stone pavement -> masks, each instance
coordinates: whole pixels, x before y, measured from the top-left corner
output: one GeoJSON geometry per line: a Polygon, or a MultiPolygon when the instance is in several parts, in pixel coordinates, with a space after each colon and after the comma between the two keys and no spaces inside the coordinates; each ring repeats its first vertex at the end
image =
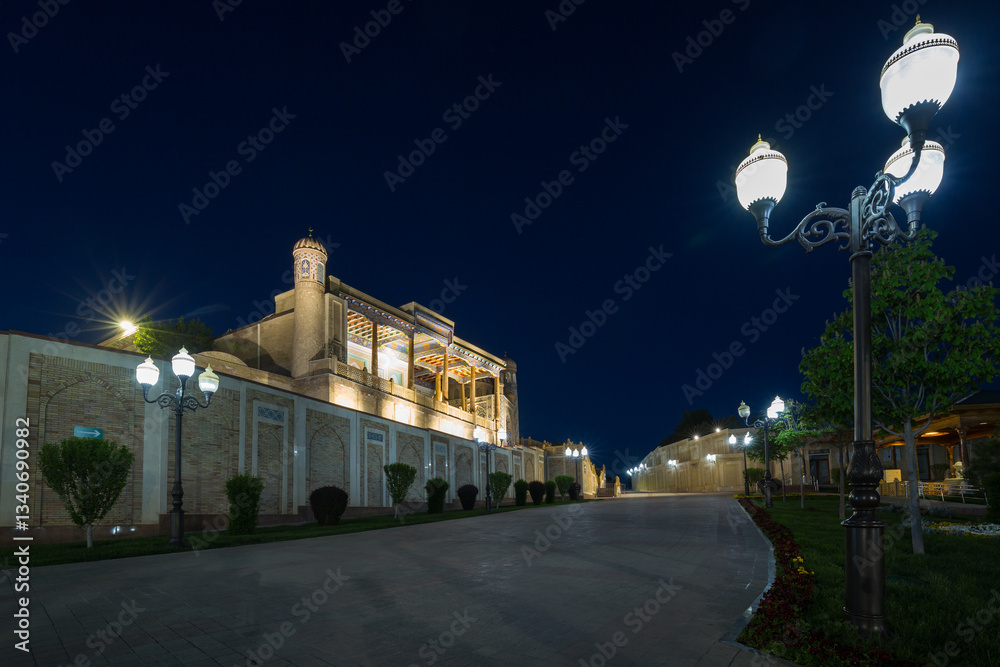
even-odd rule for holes
{"type": "Polygon", "coordinates": [[[769,582],[769,546],[730,495],[665,495],[539,508],[446,522],[272,544],[37,568],[31,572],[31,657],[13,648],[12,614],[15,607],[10,579],[0,586],[0,615],[3,625],[0,665],[386,665],[655,665],[700,666],[786,664],[720,641],[769,582]]]}

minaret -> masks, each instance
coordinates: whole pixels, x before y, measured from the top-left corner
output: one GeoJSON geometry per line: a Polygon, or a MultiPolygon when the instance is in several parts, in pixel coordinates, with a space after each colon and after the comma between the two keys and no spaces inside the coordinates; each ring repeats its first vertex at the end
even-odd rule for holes
{"type": "Polygon", "coordinates": [[[504,358],[505,364],[505,370],[501,372],[503,393],[509,402],[509,410],[506,417],[508,437],[511,444],[516,445],[520,443],[519,424],[519,418],[518,395],[516,373],[517,367],[516,363],[505,354],[504,358]]]}
{"type": "Polygon", "coordinates": [[[323,323],[325,284],[325,268],[328,255],[322,243],[312,237],[312,228],[309,237],[300,240],[293,246],[294,302],[294,311],[291,372],[293,378],[303,377],[308,374],[309,362],[321,355],[324,346],[323,323]]]}

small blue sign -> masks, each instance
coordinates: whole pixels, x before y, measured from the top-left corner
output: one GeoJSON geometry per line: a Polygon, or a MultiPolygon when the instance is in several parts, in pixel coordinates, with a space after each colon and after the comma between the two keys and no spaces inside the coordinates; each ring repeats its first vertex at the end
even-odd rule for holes
{"type": "Polygon", "coordinates": [[[103,429],[86,427],[75,426],[74,429],[74,437],[82,438],[103,439],[103,429]]]}

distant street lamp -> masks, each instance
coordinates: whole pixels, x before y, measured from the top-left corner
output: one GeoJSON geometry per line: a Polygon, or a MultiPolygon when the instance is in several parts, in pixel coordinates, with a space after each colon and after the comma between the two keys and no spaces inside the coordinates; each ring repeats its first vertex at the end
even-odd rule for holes
{"type": "Polygon", "coordinates": [[[485,454],[486,462],[486,508],[488,513],[492,512],[492,504],[490,478],[490,454],[498,446],[485,440],[487,434],[483,428],[477,426],[474,430],[474,437],[477,442],[479,449],[485,454]]]}
{"type": "Polygon", "coordinates": [[[835,240],[851,252],[854,323],[855,431],[849,477],[853,515],[842,524],[847,530],[846,614],[863,635],[888,633],[884,608],[885,584],[883,538],[885,523],[874,514],[880,500],[878,485],[883,475],[872,434],[871,273],[870,260],[875,245],[889,246],[894,240],[913,241],[919,228],[922,206],[942,181],[945,154],[941,145],[925,140],[929,123],[951,94],[957,79],[958,44],[950,35],[935,33],[932,24],[921,23],[918,16],[916,25],[903,37],[903,45],[892,54],[882,69],[880,83],[883,112],[906,131],[909,142],[890,157],[868,192],[862,186],[853,190],[849,209],[827,207],[823,201],[804,217],[792,232],[778,241],[768,235],[769,216],[784,193],[788,166],[784,156],[759,139],[736,171],[736,184],[739,203],[754,215],[763,244],[774,247],[796,240],[808,251],[835,240]],[[905,232],[887,209],[895,202],[905,211],[909,228],[905,232]]]}
{"type": "Polygon", "coordinates": [[[136,368],[136,377],[143,390],[144,400],[148,403],[156,403],[162,408],[171,408],[176,415],[175,442],[175,479],[171,494],[173,498],[173,508],[170,514],[170,546],[181,548],[190,547],[184,540],[184,513],[182,507],[183,491],[181,481],[182,418],[185,409],[193,411],[199,408],[207,408],[213,395],[219,388],[219,378],[208,365],[198,378],[199,387],[207,399],[203,406],[194,395],[186,394],[186,383],[196,370],[195,361],[183,347],[172,359],[172,369],[180,384],[175,393],[164,392],[153,400],[148,397],[148,391],[158,382],[159,370],[150,357],[136,368]]]}
{"type": "Polygon", "coordinates": [[[568,458],[572,457],[572,459],[576,461],[576,483],[581,486],[580,490],[582,493],[582,485],[580,485],[580,457],[587,457],[587,448],[584,446],[582,450],[574,448],[567,447],[565,451],[565,456],[568,458]]]}
{"type": "MultiPolygon", "coordinates": [[[[749,497],[750,494],[747,467],[746,449],[749,445],[751,441],[750,433],[746,433],[743,442],[742,450],[744,462],[744,469],[743,473],[745,488],[745,495],[749,497]]],[[[729,445],[735,447],[738,442],[734,434],[729,436],[729,445]]],[[[749,414],[749,408],[747,408],[747,414],[749,414]]],[[[741,410],[745,406],[741,405],[741,410]]]]}
{"type": "MultiPolygon", "coordinates": [[[[776,422],[780,421],[780,415],[784,410],[784,402],[777,396],[767,410],[766,415],[753,423],[754,428],[763,428],[765,437],[764,447],[765,469],[764,482],[765,508],[772,508],[772,479],[769,452],[769,430],[776,422]]],[[[744,419],[749,427],[749,419],[750,409],[742,400],[737,412],[744,419]]]]}

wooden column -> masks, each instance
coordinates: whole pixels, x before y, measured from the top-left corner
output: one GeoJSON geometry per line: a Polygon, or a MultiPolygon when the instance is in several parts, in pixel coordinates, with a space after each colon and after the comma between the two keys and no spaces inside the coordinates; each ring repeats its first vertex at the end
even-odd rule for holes
{"type": "Polygon", "coordinates": [[[435,371],[435,400],[440,402],[442,397],[441,390],[441,373],[435,371]]]}
{"type": "Polygon", "coordinates": [[[465,384],[459,382],[460,386],[460,410],[467,411],[466,405],[467,405],[466,401],[466,397],[465,384]]]}
{"type": "Polygon", "coordinates": [[[415,385],[414,379],[415,367],[414,333],[411,332],[408,338],[408,373],[407,388],[414,389],[415,385]]]}
{"type": "Polygon", "coordinates": [[[497,431],[503,424],[503,422],[500,410],[501,406],[501,402],[500,398],[502,393],[502,384],[500,378],[500,373],[498,372],[495,378],[494,387],[495,387],[494,398],[494,412],[496,424],[495,424],[497,431]]]}
{"type": "Polygon", "coordinates": [[[448,375],[448,349],[446,345],[444,349],[443,364],[442,379],[441,383],[442,387],[442,396],[438,399],[447,402],[450,397],[450,385],[448,375]]]}
{"type": "Polygon", "coordinates": [[[476,414],[475,400],[476,398],[476,389],[475,385],[477,368],[470,366],[471,373],[470,378],[470,401],[469,410],[474,417],[476,414]]]}
{"type": "Polygon", "coordinates": [[[372,320],[372,332],[371,355],[371,367],[373,375],[378,376],[378,324],[372,320]]]}

